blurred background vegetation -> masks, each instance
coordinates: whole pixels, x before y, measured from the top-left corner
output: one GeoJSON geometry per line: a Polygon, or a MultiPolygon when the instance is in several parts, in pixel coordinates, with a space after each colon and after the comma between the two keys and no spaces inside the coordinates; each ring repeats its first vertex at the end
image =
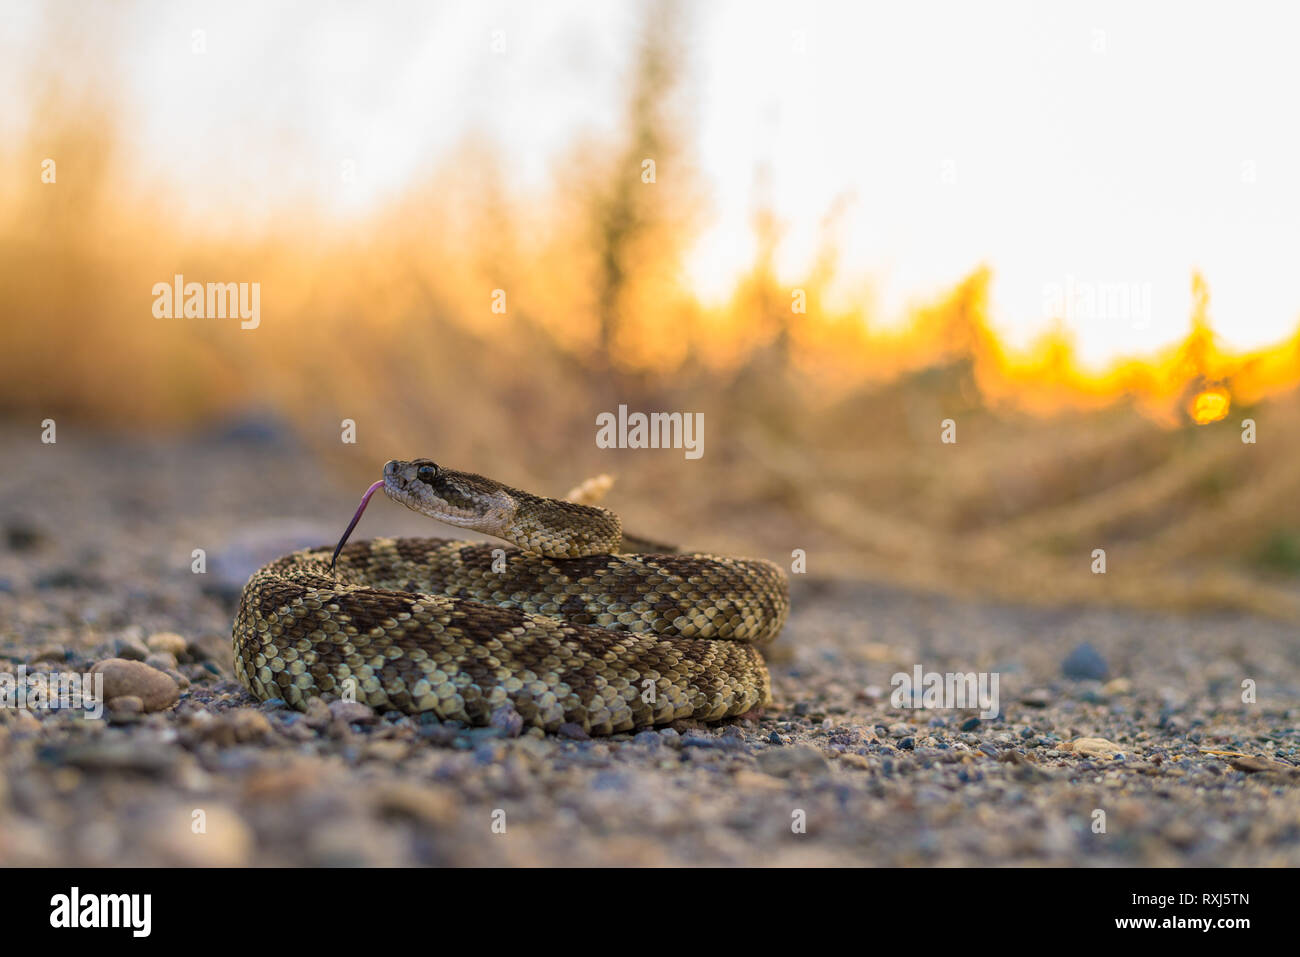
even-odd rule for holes
{"type": "Polygon", "coordinates": [[[342,225],[311,207],[255,233],[203,231],[175,213],[176,197],[120,192],[122,113],[96,89],[64,83],[56,66],[30,80],[42,123],[2,150],[8,175],[0,203],[0,415],[17,424],[57,418],[63,436],[84,428],[175,436],[233,418],[287,421],[329,468],[361,489],[387,458],[423,456],[553,495],[600,471],[619,480],[608,502],[638,531],[704,548],[780,555],[806,548],[811,575],[876,578],[905,584],[1034,601],[1110,601],[1187,608],[1247,608],[1287,617],[1300,615],[1300,337],[1248,355],[1229,355],[1215,345],[1210,284],[1189,272],[1198,304],[1179,347],[1093,375],[1080,370],[1065,332],[1054,332],[1029,354],[1008,353],[988,325],[990,271],[980,268],[915,311],[904,326],[878,326],[865,308],[831,310],[820,295],[838,271],[833,213],[826,217],[824,254],[799,284],[779,283],[772,261],[783,227],[759,194],[753,208],[757,257],[724,306],[704,305],[682,279],[681,258],[708,202],[679,113],[690,95],[673,5],[651,2],[625,82],[625,116],[618,136],[575,141],[545,193],[519,196],[493,149],[471,137],[396,199],[342,225]],[[605,451],[594,446],[596,414],[618,407],[705,413],[705,456],[693,462],[677,451],[605,451]],[[260,282],[262,319],[255,331],[229,321],[154,318],[152,286],[180,272],[189,279],[260,282]],[[59,157],[57,188],[40,183],[40,161],[59,157]],[[358,423],[358,445],[339,443],[342,419],[358,423]],[[1199,417],[1196,401],[1209,391],[1227,400],[1199,417]],[[1091,574],[1093,548],[1107,549],[1108,574],[1091,574]],[[940,443],[941,421],[957,421],[957,444],[940,443]],[[1242,444],[1242,419],[1255,419],[1259,442],[1242,444]],[[642,182],[642,159],[656,160],[655,183],[642,182]],[[491,311],[495,289],[506,290],[506,313],[491,311]],[[806,296],[806,313],[791,310],[795,288],[806,296]]]}

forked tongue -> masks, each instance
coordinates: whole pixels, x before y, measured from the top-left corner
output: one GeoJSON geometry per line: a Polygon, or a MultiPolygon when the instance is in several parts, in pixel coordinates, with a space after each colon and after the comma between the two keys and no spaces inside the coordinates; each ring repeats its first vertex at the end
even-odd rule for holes
{"type": "Polygon", "coordinates": [[[372,496],[378,489],[384,486],[384,480],[380,480],[372,484],[364,494],[354,516],[344,532],[335,549],[330,564],[330,572],[333,573],[337,558],[360,519],[372,496]]]}

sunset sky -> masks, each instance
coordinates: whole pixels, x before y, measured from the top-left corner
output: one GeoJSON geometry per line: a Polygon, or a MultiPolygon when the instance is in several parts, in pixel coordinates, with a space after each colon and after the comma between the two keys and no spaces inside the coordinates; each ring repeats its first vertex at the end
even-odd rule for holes
{"type": "MultiPolygon", "coordinates": [[[[777,266],[782,281],[797,285],[818,249],[823,223],[836,208],[842,302],[869,296],[877,316],[899,317],[910,304],[932,299],[982,263],[993,268],[994,325],[1016,345],[1051,327],[1050,289],[1120,283],[1149,297],[1149,315],[1075,314],[1068,324],[1087,363],[1151,351],[1186,334],[1194,268],[1209,280],[1215,328],[1230,346],[1244,348],[1277,341],[1292,333],[1300,316],[1300,128],[1295,122],[1300,63],[1293,50],[1300,11],[1281,3],[1212,8],[1198,3],[818,3],[737,2],[681,4],[691,158],[705,182],[704,230],[686,262],[691,284],[706,302],[724,298],[753,258],[752,212],[766,195],[785,230],[777,266]]],[[[8,135],[33,122],[31,80],[55,64],[75,83],[88,82],[119,107],[130,188],[174,191],[177,209],[216,230],[271,220],[306,199],[346,219],[395,194],[471,135],[496,143],[519,196],[565,175],[559,159],[578,136],[617,134],[641,8],[627,3],[155,3],[66,10],[73,19],[54,28],[42,3],[10,1],[0,43],[0,77],[8,92],[0,129],[8,135]],[[344,184],[338,170],[351,160],[356,180],[344,184]],[[198,29],[206,52],[193,51],[198,29]]]]}

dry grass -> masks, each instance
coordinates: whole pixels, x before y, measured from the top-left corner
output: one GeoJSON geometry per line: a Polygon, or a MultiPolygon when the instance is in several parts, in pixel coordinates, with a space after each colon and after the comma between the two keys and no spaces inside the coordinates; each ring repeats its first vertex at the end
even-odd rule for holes
{"type": "Polygon", "coordinates": [[[41,114],[52,121],[3,153],[6,181],[28,184],[0,199],[0,415],[27,423],[57,417],[63,441],[81,428],[182,429],[252,410],[284,416],[332,464],[360,484],[388,457],[423,455],[557,493],[592,473],[621,476],[610,501],[643,534],[787,557],[804,547],[812,574],[877,576],[919,585],[1046,601],[1113,601],[1181,607],[1247,607],[1288,618],[1300,614],[1300,451],[1299,338],[1249,356],[1226,356],[1214,347],[1204,284],[1190,339],[1168,354],[1087,377],[1059,340],[1028,357],[1007,356],[988,328],[986,271],[936,295],[902,330],[881,331],[866,310],[827,313],[819,295],[833,273],[833,247],[806,280],[810,312],[792,315],[790,291],[771,274],[775,225],[759,215],[760,256],[725,308],[704,309],[678,278],[699,186],[681,176],[644,186],[636,158],[651,149],[689,170],[689,149],[646,88],[673,84],[672,30],[650,26],[622,140],[580,143],[549,196],[512,196],[493,156],[471,143],[391,206],[344,225],[307,210],[256,236],[222,237],[173,213],[176,197],[119,190],[118,121],[111,106],[54,87],[41,114]],[[595,416],[622,403],[634,408],[704,412],[706,456],[692,463],[678,451],[605,452],[594,447],[595,416]],[[177,273],[196,279],[262,283],[262,326],[243,332],[234,321],[154,318],[151,288],[177,273]],[[1209,383],[1225,387],[1236,405],[1224,421],[1195,427],[1184,413],[1190,397],[1209,383]],[[59,156],[58,185],[41,185],[34,174],[44,156],[59,156]],[[359,444],[339,444],[340,420],[358,423],[359,444]],[[1107,549],[1108,575],[1091,574],[1091,551],[1107,549]],[[958,444],[939,442],[942,419],[958,422],[958,444]],[[1257,420],[1258,444],[1240,442],[1240,421],[1257,420]],[[507,314],[490,311],[494,289],[507,291],[507,314]]]}

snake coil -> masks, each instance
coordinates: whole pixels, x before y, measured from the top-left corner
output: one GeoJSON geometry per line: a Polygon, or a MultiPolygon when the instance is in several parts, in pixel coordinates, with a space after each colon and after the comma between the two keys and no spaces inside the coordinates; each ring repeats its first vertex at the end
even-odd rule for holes
{"type": "Polygon", "coordinates": [[[331,562],[329,547],[294,552],[257,570],[244,588],[233,629],[235,671],[241,682],[259,699],[280,698],[300,710],[313,695],[349,697],[377,708],[483,725],[508,704],[529,724],[551,731],[571,722],[594,734],[606,734],[691,718],[709,721],[742,714],[769,701],[769,674],[758,648],[778,635],[788,613],[788,584],[780,569],[766,561],[681,553],[622,553],[627,543],[617,516],[603,508],[536,496],[471,473],[454,471],[420,460],[386,463],[383,480],[370,487],[331,562]],[[381,487],[394,500],[443,522],[506,539],[514,546],[442,539],[380,538],[344,545],[372,493],[381,487]]]}

